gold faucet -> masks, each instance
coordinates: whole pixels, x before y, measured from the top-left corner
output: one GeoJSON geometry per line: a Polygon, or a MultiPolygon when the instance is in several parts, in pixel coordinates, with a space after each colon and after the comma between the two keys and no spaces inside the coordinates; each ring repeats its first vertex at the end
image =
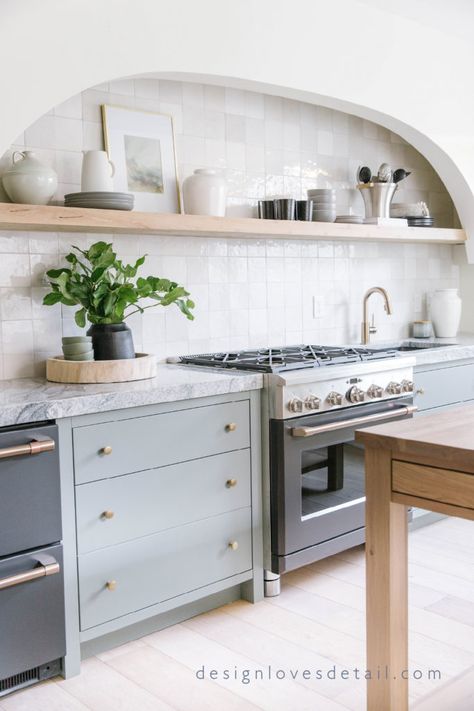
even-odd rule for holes
{"type": "Polygon", "coordinates": [[[370,334],[376,333],[377,329],[374,323],[374,319],[372,317],[372,324],[369,323],[368,318],[368,301],[371,295],[375,293],[381,294],[384,300],[384,307],[387,315],[391,315],[392,311],[389,297],[387,291],[381,287],[371,287],[365,294],[363,300],[363,320],[361,326],[361,344],[368,344],[370,340],[370,334]]]}

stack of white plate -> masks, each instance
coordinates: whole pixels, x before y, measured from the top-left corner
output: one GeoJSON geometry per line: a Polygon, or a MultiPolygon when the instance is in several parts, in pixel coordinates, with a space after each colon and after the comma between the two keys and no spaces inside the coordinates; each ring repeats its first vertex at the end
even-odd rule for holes
{"type": "Polygon", "coordinates": [[[365,219],[361,216],[357,215],[340,215],[338,216],[337,216],[335,221],[336,223],[357,224],[363,224],[365,219]]]}
{"type": "Polygon", "coordinates": [[[65,195],[65,206],[70,207],[77,207],[103,209],[125,210],[129,211],[133,209],[134,203],[134,195],[129,193],[117,192],[84,192],[72,193],[65,195]]]}
{"type": "Polygon", "coordinates": [[[336,193],[335,189],[312,189],[307,191],[308,200],[312,200],[313,204],[313,213],[312,220],[319,222],[334,222],[336,215],[336,193]]]}

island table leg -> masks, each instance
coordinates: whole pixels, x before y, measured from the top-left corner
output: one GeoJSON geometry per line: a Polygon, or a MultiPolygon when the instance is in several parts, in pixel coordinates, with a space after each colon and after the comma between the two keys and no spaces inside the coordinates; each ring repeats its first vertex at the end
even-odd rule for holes
{"type": "Polygon", "coordinates": [[[407,548],[407,506],[391,502],[391,454],[389,450],[366,447],[366,537],[367,669],[371,676],[367,683],[367,711],[408,711],[408,680],[404,677],[408,669],[408,591],[407,548]]]}

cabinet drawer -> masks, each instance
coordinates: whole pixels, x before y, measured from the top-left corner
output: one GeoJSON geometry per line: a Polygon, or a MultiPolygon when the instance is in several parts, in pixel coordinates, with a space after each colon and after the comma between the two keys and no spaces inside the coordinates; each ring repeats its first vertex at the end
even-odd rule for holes
{"type": "Polygon", "coordinates": [[[413,496],[429,501],[434,501],[467,509],[474,510],[474,490],[473,486],[474,476],[463,472],[441,468],[394,460],[392,466],[392,491],[413,496]]]}
{"type": "Polygon", "coordinates": [[[422,393],[417,394],[415,401],[420,411],[464,401],[474,399],[474,363],[461,366],[451,367],[422,372],[415,372],[415,391],[422,389],[422,393]]]}
{"type": "Polygon", "coordinates": [[[249,407],[248,400],[233,402],[117,421],[74,428],[74,460],[76,484],[158,467],[248,447],[250,438],[249,425],[249,407]]]}
{"type": "Polygon", "coordinates": [[[231,576],[252,569],[251,540],[251,508],[245,508],[201,521],[189,524],[78,557],[81,630],[89,628],[231,576]],[[232,542],[237,542],[239,547],[235,550],[228,545],[232,542]],[[115,589],[110,589],[110,581],[115,581],[115,589]]]}
{"type": "Polygon", "coordinates": [[[76,508],[78,551],[82,553],[147,535],[176,526],[206,518],[237,509],[250,506],[250,450],[244,449],[156,469],[147,470],[131,474],[76,486],[76,508]]]}

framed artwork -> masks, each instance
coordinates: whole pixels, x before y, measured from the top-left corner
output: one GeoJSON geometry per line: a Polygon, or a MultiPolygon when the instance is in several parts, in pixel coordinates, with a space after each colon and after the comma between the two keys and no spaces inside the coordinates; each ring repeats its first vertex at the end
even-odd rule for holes
{"type": "Polygon", "coordinates": [[[135,210],[153,212],[180,213],[180,200],[172,116],[109,105],[101,105],[105,149],[115,168],[114,187],[116,191],[133,193],[135,198],[135,210]]]}

